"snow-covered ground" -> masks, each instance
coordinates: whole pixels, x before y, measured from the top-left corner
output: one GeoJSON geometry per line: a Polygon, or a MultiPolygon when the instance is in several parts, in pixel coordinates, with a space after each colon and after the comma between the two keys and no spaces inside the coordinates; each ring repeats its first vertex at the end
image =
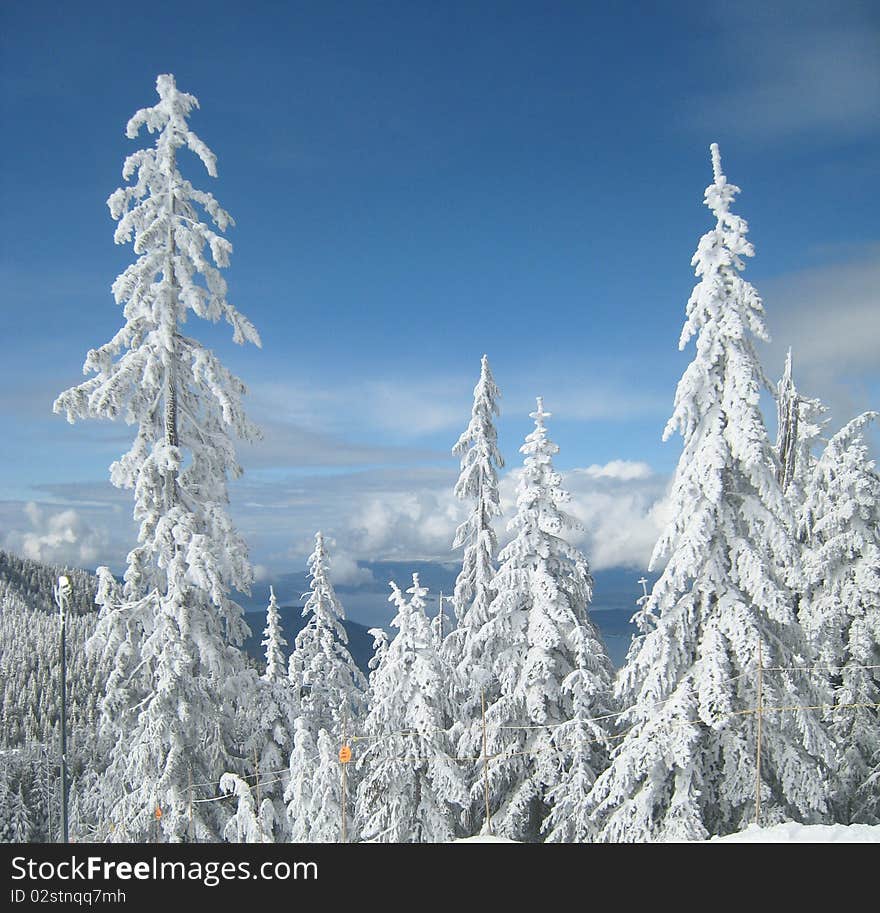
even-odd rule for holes
{"type": "MultiPolygon", "coordinates": [[[[880,826],[857,825],[815,825],[809,826],[791,822],[765,828],[751,825],[743,831],[723,837],[715,837],[705,842],[718,843],[744,842],[763,843],[880,843],[880,826]]],[[[506,838],[484,835],[454,841],[458,843],[516,843],[506,838]]]]}
{"type": "Polygon", "coordinates": [[[518,842],[505,838],[496,836],[484,835],[479,835],[472,837],[459,839],[452,842],[457,843],[516,843],[518,842]]]}
{"type": "Polygon", "coordinates": [[[752,824],[742,832],[722,837],[713,838],[711,842],[802,843],[880,843],[880,826],[857,825],[803,825],[791,822],[788,822],[763,829],[752,824]]]}

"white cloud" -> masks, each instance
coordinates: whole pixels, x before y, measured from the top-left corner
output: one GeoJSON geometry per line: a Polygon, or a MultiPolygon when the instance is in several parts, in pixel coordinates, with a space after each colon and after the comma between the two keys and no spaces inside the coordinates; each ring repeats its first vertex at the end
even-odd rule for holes
{"type": "Polygon", "coordinates": [[[766,300],[776,355],[781,356],[791,344],[798,364],[809,369],[832,373],[877,372],[880,367],[878,344],[880,337],[880,244],[874,244],[859,252],[847,261],[823,265],[771,280],[764,284],[763,295],[766,300]]]}
{"type": "Polygon", "coordinates": [[[593,479],[600,479],[604,478],[621,480],[625,481],[649,478],[652,474],[652,470],[647,463],[637,461],[619,460],[613,460],[604,465],[594,464],[584,469],[573,469],[574,474],[581,473],[593,479]]]}
{"type": "Polygon", "coordinates": [[[271,579],[271,574],[269,569],[266,565],[260,564],[255,564],[253,567],[254,579],[255,583],[263,583],[271,579]]]}
{"type": "Polygon", "coordinates": [[[466,422],[477,371],[474,377],[394,378],[362,378],[355,382],[317,388],[310,383],[265,383],[253,385],[252,392],[253,413],[258,421],[269,418],[268,424],[309,429],[309,435],[318,438],[343,435],[361,431],[383,431],[406,437],[453,429],[466,422]]]}
{"type": "Polygon", "coordinates": [[[93,568],[101,555],[106,553],[110,541],[107,529],[93,528],[76,509],[69,508],[54,512],[29,501],[22,509],[28,526],[21,529],[11,529],[3,539],[4,547],[29,559],[52,564],[70,564],[93,568]]]}
{"type": "Polygon", "coordinates": [[[736,88],[721,92],[705,105],[699,116],[704,125],[718,130],[733,122],[739,132],[771,139],[783,139],[808,132],[837,137],[853,137],[876,131],[880,100],[880,32],[876,18],[864,14],[857,4],[815,3],[806,6],[799,0],[771,3],[737,4],[737,15],[731,18],[729,5],[719,3],[710,8],[723,25],[724,51],[727,66],[737,66],[736,88]]]}
{"type": "Polygon", "coordinates": [[[359,566],[355,559],[348,554],[337,550],[332,553],[331,561],[332,579],[335,584],[355,586],[365,585],[376,582],[372,572],[369,568],[359,566]]]}
{"type": "MultiPolygon", "coordinates": [[[[661,507],[667,480],[653,473],[647,464],[615,459],[605,466],[571,470],[563,473],[563,484],[572,497],[565,509],[581,524],[581,529],[567,533],[567,538],[584,551],[595,570],[623,566],[646,569],[664,517],[661,507]]],[[[501,482],[502,503],[506,519],[512,516],[515,509],[515,489],[520,470],[509,473],[501,482]]],[[[508,541],[505,534],[501,541],[508,541]]]]}
{"type": "Polygon", "coordinates": [[[761,358],[771,379],[781,374],[787,349],[792,347],[795,383],[806,396],[817,396],[831,408],[833,427],[839,427],[859,411],[877,407],[878,381],[880,377],[880,352],[877,342],[880,337],[880,243],[849,252],[847,259],[776,278],[763,284],[760,290],[767,306],[769,327],[773,340],[761,358]]]}

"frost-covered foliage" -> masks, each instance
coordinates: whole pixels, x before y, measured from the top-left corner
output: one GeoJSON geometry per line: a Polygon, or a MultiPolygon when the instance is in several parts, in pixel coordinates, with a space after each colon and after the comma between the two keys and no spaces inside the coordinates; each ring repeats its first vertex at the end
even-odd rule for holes
{"type": "Polygon", "coordinates": [[[287,676],[287,665],[284,654],[284,648],[288,644],[283,635],[277,601],[273,587],[270,587],[270,600],[267,609],[267,625],[263,632],[264,639],[261,644],[265,648],[266,665],[264,679],[270,682],[278,682],[287,676]]]}
{"type": "Polygon", "coordinates": [[[94,575],[70,568],[50,567],[0,551],[0,767],[6,772],[10,796],[21,791],[30,822],[29,840],[40,842],[55,842],[59,830],[60,762],[59,616],[51,593],[60,573],[66,574],[73,587],[66,620],[67,688],[67,746],[70,787],[70,833],[74,840],[91,839],[99,822],[92,787],[103,768],[102,744],[98,738],[101,698],[111,666],[85,648],[98,620],[94,605],[96,582],[94,575]]]}
{"type": "MultiPolygon", "coordinates": [[[[536,411],[530,414],[536,425],[520,449],[526,456],[517,489],[517,512],[507,526],[515,536],[499,555],[501,565],[491,585],[495,593],[488,620],[475,635],[475,650],[491,663],[492,681],[486,690],[490,803],[494,833],[514,839],[536,841],[545,829],[553,840],[583,839],[588,832],[583,803],[586,789],[606,764],[608,727],[606,718],[610,710],[612,667],[600,635],[588,617],[593,583],[586,557],[562,537],[566,530],[578,528],[576,522],[561,508],[570,498],[551,460],[560,448],[548,438],[542,398],[538,398],[536,411]]],[[[479,802],[483,784],[479,777],[472,787],[471,798],[479,813],[478,821],[485,817],[479,802]]]]}
{"type": "Polygon", "coordinates": [[[0,843],[21,843],[26,842],[31,838],[32,827],[30,816],[20,783],[16,786],[10,785],[7,770],[5,766],[0,766],[0,843]]]}
{"type": "Polygon", "coordinates": [[[310,619],[295,639],[295,646],[289,661],[289,675],[295,691],[300,695],[301,708],[315,736],[321,728],[340,738],[345,724],[350,731],[362,715],[367,684],[348,650],[348,637],[342,624],[345,614],[330,579],[330,562],[322,532],[317,532],[315,539],[315,548],[308,560],[311,583],[302,615],[310,619]]]}
{"type": "Polygon", "coordinates": [[[464,547],[462,567],[456,581],[453,599],[458,625],[445,644],[445,653],[452,663],[462,670],[470,686],[463,696],[465,705],[462,709],[473,717],[475,707],[479,708],[479,690],[489,679],[489,674],[474,651],[474,634],[488,621],[488,609],[494,595],[492,583],[496,569],[497,540],[491,521],[500,514],[498,483],[498,469],[505,465],[498,448],[494,418],[500,414],[498,403],[500,395],[489,366],[488,359],[484,354],[481,363],[481,374],[475,389],[470,423],[453,448],[453,453],[461,458],[461,472],[454,490],[456,498],[474,503],[468,518],[456,529],[453,548],[464,547]]]}
{"type": "Polygon", "coordinates": [[[827,423],[825,406],[817,399],[806,398],[800,394],[793,380],[792,365],[792,353],[789,348],[783,375],[776,387],[777,413],[777,440],[775,450],[779,463],[776,475],[782,488],[797,515],[806,497],[806,493],[815,468],[817,458],[813,451],[820,439],[821,432],[827,423]]]}
{"type": "Polygon", "coordinates": [[[357,766],[360,776],[356,808],[358,827],[364,840],[382,842],[446,842],[455,836],[457,820],[467,798],[467,786],[460,765],[455,759],[447,727],[453,709],[448,688],[447,668],[440,657],[424,608],[427,589],[420,585],[418,574],[414,574],[408,600],[392,581],[390,598],[398,609],[391,623],[399,631],[390,643],[377,638],[382,657],[370,676],[370,710],[364,725],[364,748],[357,741],[357,766]]]}
{"type": "Polygon", "coordinates": [[[255,799],[256,786],[252,787],[243,779],[231,773],[226,773],[221,777],[220,788],[223,793],[232,794],[236,800],[236,811],[224,826],[223,836],[226,841],[236,843],[273,843],[276,824],[276,813],[272,800],[266,799],[259,802],[255,799]]]}
{"type": "Polygon", "coordinates": [[[288,824],[288,838],[293,842],[311,842],[311,826],[314,777],[317,760],[317,750],[305,719],[298,716],[294,722],[293,737],[293,746],[289,762],[289,771],[287,784],[284,794],[288,824]]]}
{"type": "Polygon", "coordinates": [[[830,439],[816,466],[802,514],[805,538],[804,573],[806,596],[800,617],[833,683],[835,711],[830,715],[829,726],[837,745],[835,818],[843,823],[880,824],[880,622],[880,483],[864,436],[865,428],[879,413],[869,412],[855,418],[830,439]]]}
{"type": "MultiPolygon", "coordinates": [[[[220,268],[228,266],[231,244],[200,218],[203,211],[221,233],[233,222],[210,193],[196,189],[178,170],[177,154],[186,147],[216,176],[215,156],[187,125],[197,99],[177,89],[172,75],[157,78],[158,104],[138,111],[127,124],[126,135],[134,140],[142,127],[157,135],[155,145],[127,157],[122,176],[132,182],[114,192],[108,200],[118,243],[132,243],[137,258],[115,281],[112,292],[123,311],[125,324],[108,343],[88,353],[83,372],[95,376],[61,394],[53,407],[72,422],[79,418],[120,419],[136,427],[134,444],[110,469],[114,486],[133,489],[139,542],[128,555],[123,594],[105,600],[95,640],[96,648],[114,657],[116,672],[107,694],[105,714],[120,719],[126,735],[118,741],[104,780],[120,839],[142,839],[148,832],[151,812],[157,803],[163,806],[162,829],[167,840],[181,840],[187,829],[187,773],[199,781],[217,781],[223,772],[232,770],[234,704],[254,684],[236,648],[247,632],[240,607],[229,598],[230,590],[248,591],[252,575],[245,544],[228,517],[227,480],[242,473],[234,453],[233,436],[251,439],[257,435],[242,409],[243,383],[226,369],[209,349],[181,331],[189,312],[210,321],[227,320],[236,342],[260,344],[256,329],[228,301],[220,268]]],[[[199,838],[217,838],[223,830],[222,809],[216,803],[199,806],[196,827],[199,838]]]]}
{"type": "Polygon", "coordinates": [[[291,755],[289,780],[285,795],[290,841],[295,842],[340,842],[342,838],[342,805],[346,805],[346,843],[357,840],[356,823],[354,819],[354,791],[352,783],[347,783],[343,800],[342,765],[338,758],[339,744],[323,729],[319,730],[316,743],[304,718],[298,718],[295,722],[293,751],[291,755]]]}
{"type": "MultiPolygon", "coordinates": [[[[489,619],[489,607],[494,597],[493,581],[497,568],[497,538],[491,522],[500,514],[498,470],[505,465],[497,444],[495,417],[500,415],[500,392],[494,380],[487,356],[482,356],[480,377],[474,389],[470,422],[453,448],[453,453],[460,457],[460,475],[454,490],[455,497],[473,504],[468,517],[456,530],[452,548],[464,548],[462,567],[456,581],[453,598],[457,625],[443,641],[443,656],[457,672],[452,681],[457,708],[456,719],[452,734],[463,757],[475,756],[481,743],[481,692],[491,685],[491,657],[480,652],[476,645],[477,634],[489,619]]],[[[475,782],[479,772],[475,765],[462,764],[471,782],[475,782]]]]}
{"type": "MultiPolygon", "coordinates": [[[[705,202],[717,220],[715,227],[702,237],[692,263],[700,280],[689,299],[680,348],[696,335],[696,355],[681,377],[664,440],[677,429],[683,437],[683,450],[669,493],[670,519],[654,549],[651,566],[667,563],[637,621],[642,633],[632,647],[617,682],[616,693],[625,709],[620,722],[626,734],[591,794],[602,839],[630,841],[693,839],[736,831],[748,823],[754,810],[756,775],[756,720],[757,692],[758,644],[762,645],[764,667],[763,702],[765,707],[806,707],[823,703],[823,690],[789,668],[810,660],[786,581],[799,560],[790,511],[777,479],[778,465],[757,404],[764,381],[751,338],[766,339],[762,302],[754,288],[741,277],[745,258],[753,255],[745,221],[729,211],[738,189],[723,175],[717,145],[711,146],[714,181],[706,190],[705,202]]],[[[761,783],[764,824],[787,819],[817,822],[827,811],[826,776],[832,748],[813,709],[763,713],[761,783]]]]}
{"type": "Polygon", "coordinates": [[[283,647],[287,643],[283,635],[274,589],[270,587],[270,601],[267,610],[267,623],[262,644],[266,649],[266,671],[249,694],[249,700],[241,704],[237,717],[237,744],[241,745],[244,757],[251,761],[251,772],[258,772],[262,786],[261,793],[275,804],[275,819],[281,828],[286,820],[282,799],[286,781],[286,770],[291,749],[290,734],[299,712],[299,704],[293,687],[286,674],[283,647]]]}

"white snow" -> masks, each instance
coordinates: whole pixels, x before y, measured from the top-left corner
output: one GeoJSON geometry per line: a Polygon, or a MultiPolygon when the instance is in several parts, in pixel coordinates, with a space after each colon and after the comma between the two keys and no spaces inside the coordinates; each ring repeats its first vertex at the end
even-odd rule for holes
{"type": "MultiPolygon", "coordinates": [[[[722,837],[714,837],[706,841],[693,841],[702,843],[880,843],[880,826],[860,825],[803,825],[792,821],[765,828],[751,825],[741,832],[722,837]]],[[[506,838],[487,835],[480,835],[453,841],[455,843],[514,843],[518,842],[506,838]]]]}
{"type": "Polygon", "coordinates": [[[859,824],[849,825],[804,825],[792,822],[787,822],[770,827],[764,828],[751,825],[741,832],[722,837],[716,837],[704,842],[719,843],[747,842],[752,843],[880,843],[880,826],[871,826],[859,824]]]}

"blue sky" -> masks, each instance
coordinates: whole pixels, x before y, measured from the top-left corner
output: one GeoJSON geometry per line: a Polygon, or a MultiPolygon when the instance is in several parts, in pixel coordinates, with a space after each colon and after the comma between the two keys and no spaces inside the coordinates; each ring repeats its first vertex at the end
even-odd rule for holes
{"type": "Polygon", "coordinates": [[[340,575],[363,580],[357,560],[445,557],[458,513],[449,493],[457,468],[448,451],[467,421],[481,353],[487,352],[504,395],[499,438],[509,466],[516,467],[534,395],[543,394],[584,533],[581,541],[598,566],[645,565],[656,530],[658,501],[679,454],[678,440],[659,441],[678,379],[692,352],[676,350],[686,301],[695,281],[689,262],[701,234],[711,226],[701,195],[711,178],[708,143],[719,141],[727,177],[744,189],[735,210],[748,220],[757,254],[746,272],[765,300],[774,343],[760,348],[768,374],[778,375],[787,345],[794,345],[796,377],[803,391],[831,403],[836,427],[859,410],[880,405],[880,232],[877,221],[880,115],[880,11],[871,3],[440,3],[6,3],[0,12],[1,97],[5,139],[0,156],[0,293],[4,320],[0,356],[0,545],[50,560],[120,564],[130,543],[130,495],[110,489],[106,468],[131,438],[125,426],[69,425],[50,411],[54,395],[77,381],[87,349],[108,339],[121,321],[108,287],[133,256],[130,247],[114,247],[106,198],[121,182],[121,162],[140,143],[125,139],[124,125],[135,109],[155,103],[155,75],[168,71],[202,103],[191,125],[218,155],[219,179],[211,180],[193,157],[180,161],[187,178],[211,190],[235,218],[229,298],[259,326],[263,350],[239,350],[220,327],[192,326],[249,385],[251,413],[267,432],[264,446],[241,451],[247,474],[234,488],[232,508],[263,578],[301,566],[318,526],[337,539],[340,575]]]}

